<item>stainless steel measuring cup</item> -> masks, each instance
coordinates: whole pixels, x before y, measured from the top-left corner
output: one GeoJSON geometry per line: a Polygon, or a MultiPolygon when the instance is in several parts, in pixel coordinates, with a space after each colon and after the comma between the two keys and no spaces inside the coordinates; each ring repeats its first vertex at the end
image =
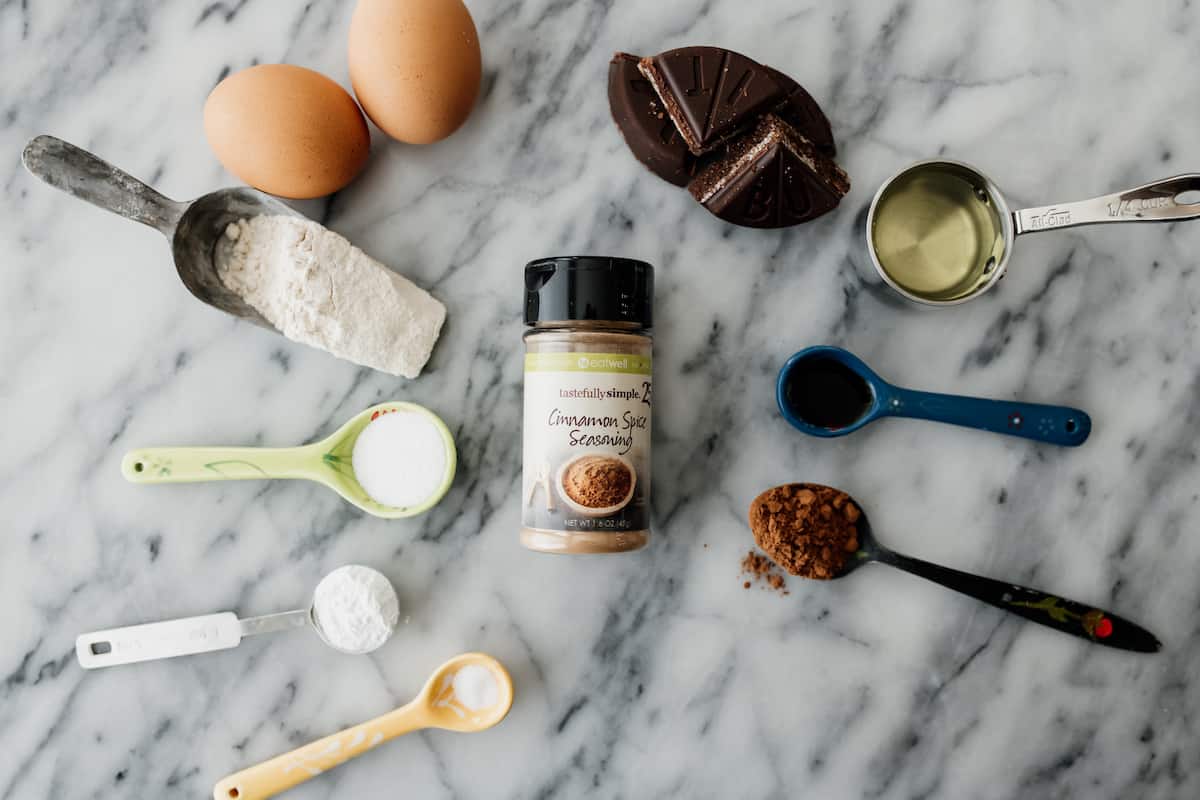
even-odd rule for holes
{"type": "Polygon", "coordinates": [[[87,151],[55,137],[43,135],[29,141],[22,155],[23,163],[31,173],[52,186],[101,208],[156,229],[170,241],[177,272],[187,289],[198,299],[215,308],[272,330],[277,330],[243,299],[225,287],[218,274],[218,266],[226,250],[225,228],[234,221],[260,215],[300,215],[284,203],[266,194],[244,187],[221,189],[188,203],[174,201],[87,151]]]}
{"type": "Polygon", "coordinates": [[[1001,191],[985,174],[967,163],[949,160],[926,160],[910,165],[884,182],[871,202],[867,219],[868,248],[874,267],[884,281],[903,296],[918,303],[939,306],[959,304],[975,298],[994,286],[1006,272],[1014,240],[1020,234],[1092,224],[1128,222],[1165,222],[1200,218],[1200,174],[1182,174],[1120,192],[1085,200],[1011,211],[1001,191]]]}

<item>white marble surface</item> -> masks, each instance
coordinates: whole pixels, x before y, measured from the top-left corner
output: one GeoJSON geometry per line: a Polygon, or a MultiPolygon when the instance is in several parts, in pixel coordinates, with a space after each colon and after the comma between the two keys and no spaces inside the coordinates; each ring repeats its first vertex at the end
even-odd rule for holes
{"type": "Polygon", "coordinates": [[[222,775],[407,701],[436,663],[469,648],[489,651],[512,668],[518,696],[510,718],[486,735],[421,734],[394,743],[295,791],[288,797],[555,798],[1194,798],[1200,795],[1198,436],[1200,224],[1080,229],[1023,239],[1004,284],[982,301],[942,312],[903,308],[861,278],[863,209],[878,183],[906,162],[940,153],[986,168],[1018,205],[1073,199],[1200,167],[1194,4],[1000,3],[471,0],[485,55],[485,93],[469,124],[446,143],[417,149],[377,138],[367,173],[344,193],[302,208],[439,295],[451,316],[428,373],[413,383],[356,368],[205,309],[180,286],[160,236],[52,191],[23,172],[17,156],[28,137],[49,132],[78,143],[183,199],[233,182],[209,153],[200,124],[203,98],[222,74],[261,61],[305,64],[344,82],[349,1],[103,2],[0,1],[0,393],[4,463],[0,468],[0,799],[206,797],[222,775]],[[655,542],[641,554],[603,559],[540,557],[517,545],[521,266],[532,257],[580,251],[638,256],[658,266],[655,542]],[[786,70],[827,108],[854,188],[837,214],[784,233],[724,226],[634,162],[608,118],[604,75],[613,49],[646,53],[688,43],[722,43],[786,70]],[[797,478],[828,482],[860,498],[882,539],[921,557],[1062,592],[1122,612],[1159,633],[1165,651],[1151,658],[1110,651],[1020,621],[900,573],[873,567],[837,584],[790,583],[790,597],[742,589],[737,562],[751,542],[743,519],[750,499],[767,486],[797,478]],[[156,444],[293,444],[320,436],[361,408],[390,397],[426,403],[449,421],[462,453],[459,479],[442,505],[415,521],[386,522],[361,515],[322,488],[300,483],[135,487],[117,469],[126,449],[156,444]],[[886,421],[840,442],[801,438],[773,409],[773,375],[790,352],[821,341],[849,346],[894,381],[927,388],[1080,405],[1096,424],[1087,446],[1071,451],[917,422],[886,421]],[[79,631],[226,609],[254,615],[301,605],[323,572],[350,561],[379,567],[396,582],[410,624],[372,657],[339,656],[303,632],[251,641],[224,653],[83,674],[71,651],[79,631]]]}

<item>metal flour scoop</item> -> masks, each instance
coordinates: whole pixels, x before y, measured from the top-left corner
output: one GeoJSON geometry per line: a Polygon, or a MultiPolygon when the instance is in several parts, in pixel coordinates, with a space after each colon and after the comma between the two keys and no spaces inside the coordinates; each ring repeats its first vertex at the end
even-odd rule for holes
{"type": "Polygon", "coordinates": [[[228,252],[229,241],[224,235],[227,225],[240,219],[261,215],[301,215],[275,198],[248,188],[226,188],[207,194],[189,203],[173,201],[131,176],[81,148],[52,136],[42,135],[30,141],[23,152],[22,161],[30,172],[52,186],[99,207],[156,229],[169,239],[178,276],[194,296],[212,307],[272,330],[278,330],[241,298],[225,287],[218,274],[218,265],[228,252]]]}

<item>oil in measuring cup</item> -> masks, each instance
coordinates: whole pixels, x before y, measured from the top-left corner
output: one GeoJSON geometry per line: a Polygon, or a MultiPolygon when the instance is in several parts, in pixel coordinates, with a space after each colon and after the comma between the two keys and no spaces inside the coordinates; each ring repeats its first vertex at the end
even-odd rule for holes
{"type": "Polygon", "coordinates": [[[971,295],[990,279],[1005,252],[1005,237],[1001,214],[987,187],[973,180],[971,173],[947,163],[902,174],[884,188],[873,209],[869,234],[876,259],[886,278],[904,292],[922,299],[937,301],[951,301],[971,295]]]}

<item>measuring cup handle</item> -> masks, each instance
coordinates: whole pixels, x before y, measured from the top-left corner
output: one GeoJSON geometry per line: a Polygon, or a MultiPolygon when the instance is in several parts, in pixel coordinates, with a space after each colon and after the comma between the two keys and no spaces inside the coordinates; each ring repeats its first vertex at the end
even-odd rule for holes
{"type": "Polygon", "coordinates": [[[884,398],[882,413],[886,415],[923,419],[979,429],[1062,446],[1079,446],[1088,438],[1091,428],[1091,419],[1085,412],[1074,408],[1011,401],[1003,401],[923,392],[893,387],[888,397],[884,398]]]}
{"type": "Polygon", "coordinates": [[[170,238],[187,205],[169,199],[133,177],[83,149],[55,137],[42,135],[30,141],[23,152],[22,161],[30,172],[51,186],[108,211],[157,229],[170,238]]]}
{"type": "Polygon", "coordinates": [[[105,630],[81,634],[76,641],[76,656],[82,667],[91,669],[214,651],[236,647],[241,641],[241,629],[237,616],[230,611],[214,614],[105,630]]]}
{"type": "Polygon", "coordinates": [[[1015,230],[1016,234],[1093,224],[1124,222],[1165,222],[1200,218],[1200,174],[1183,174],[1150,183],[1128,190],[1086,200],[1020,210],[1014,212],[1015,230]],[[1186,193],[1191,193],[1190,202],[1181,202],[1179,198],[1186,193]]]}

